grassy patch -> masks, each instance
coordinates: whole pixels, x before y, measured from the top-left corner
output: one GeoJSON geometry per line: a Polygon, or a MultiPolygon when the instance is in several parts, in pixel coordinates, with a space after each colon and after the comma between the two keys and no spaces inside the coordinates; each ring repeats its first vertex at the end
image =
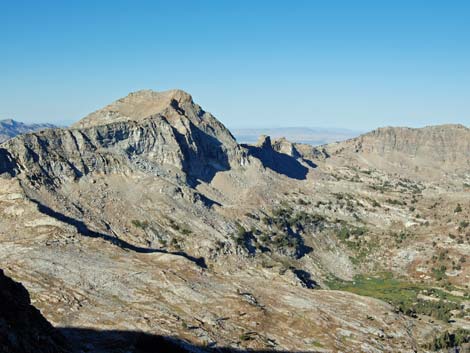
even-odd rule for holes
{"type": "Polygon", "coordinates": [[[345,281],[334,279],[327,282],[328,286],[332,289],[346,291],[364,296],[373,297],[384,301],[394,306],[400,311],[410,316],[414,316],[417,314],[424,314],[445,321],[449,320],[451,316],[450,312],[454,310],[463,310],[461,304],[462,298],[450,294],[445,291],[420,284],[399,280],[395,278],[389,273],[382,273],[375,276],[356,275],[353,281],[345,281]],[[433,297],[436,300],[424,300],[418,298],[418,294],[421,294],[433,297]]]}
{"type": "Polygon", "coordinates": [[[405,282],[392,278],[391,274],[384,273],[374,277],[369,277],[362,275],[356,275],[353,281],[343,281],[336,279],[328,282],[328,286],[332,289],[341,290],[351,292],[359,295],[372,297],[380,299],[390,303],[397,303],[404,300],[415,300],[420,289],[417,285],[405,282]]]}
{"type": "Polygon", "coordinates": [[[131,222],[133,225],[134,226],[138,228],[144,229],[148,228],[149,224],[147,221],[132,220],[131,222]]]}

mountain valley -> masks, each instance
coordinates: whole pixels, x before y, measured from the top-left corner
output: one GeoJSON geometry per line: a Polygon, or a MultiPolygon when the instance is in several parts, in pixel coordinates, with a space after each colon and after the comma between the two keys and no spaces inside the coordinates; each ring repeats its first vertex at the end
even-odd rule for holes
{"type": "MultiPolygon", "coordinates": [[[[57,351],[48,340],[42,352],[165,352],[169,351],[208,352],[280,351],[287,352],[427,352],[453,348],[470,349],[470,129],[462,125],[431,126],[418,129],[390,127],[380,128],[350,140],[315,146],[262,136],[256,144],[240,144],[222,123],[195,103],[189,94],[179,89],[163,92],[137,91],[91,114],[67,128],[51,128],[19,135],[0,143],[0,265],[6,275],[26,287],[32,303],[45,318],[41,326],[57,330],[57,351]]],[[[6,326],[0,320],[0,340],[12,340],[2,333],[6,326]]]]}

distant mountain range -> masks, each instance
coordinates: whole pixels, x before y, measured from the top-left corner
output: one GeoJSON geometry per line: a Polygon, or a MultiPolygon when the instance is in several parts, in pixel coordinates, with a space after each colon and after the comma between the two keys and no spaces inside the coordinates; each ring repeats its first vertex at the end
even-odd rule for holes
{"type": "Polygon", "coordinates": [[[1,143],[11,138],[24,133],[46,129],[56,127],[52,124],[27,124],[10,119],[6,119],[4,120],[0,120],[0,143],[1,143]]]}
{"type": "Polygon", "coordinates": [[[276,138],[284,137],[291,142],[302,143],[313,145],[321,145],[333,142],[342,141],[358,136],[363,132],[345,129],[333,128],[319,128],[297,127],[284,127],[280,128],[248,128],[232,129],[232,132],[239,143],[245,143],[252,144],[256,142],[261,135],[267,135],[276,138]]]}
{"type": "MultiPolygon", "coordinates": [[[[232,129],[233,134],[239,143],[243,143],[252,144],[256,143],[261,135],[266,135],[270,136],[274,139],[284,137],[291,142],[308,144],[316,146],[334,142],[342,141],[359,136],[363,132],[337,128],[328,128],[288,127],[282,127],[280,128],[246,128],[232,129]]],[[[9,139],[21,134],[56,127],[55,125],[46,123],[38,124],[27,124],[11,119],[0,120],[0,144],[9,139]]]]}

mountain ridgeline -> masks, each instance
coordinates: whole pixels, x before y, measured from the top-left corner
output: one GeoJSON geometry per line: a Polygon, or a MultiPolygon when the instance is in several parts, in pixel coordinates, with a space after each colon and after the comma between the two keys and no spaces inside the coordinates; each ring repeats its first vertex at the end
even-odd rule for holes
{"type": "Polygon", "coordinates": [[[52,124],[26,124],[10,119],[0,120],[0,143],[1,143],[20,134],[41,130],[47,129],[56,127],[52,124]]]}
{"type": "Polygon", "coordinates": [[[108,352],[138,351],[139,342],[159,342],[193,352],[257,351],[316,352],[396,352],[429,351],[433,346],[463,347],[465,339],[441,340],[439,334],[460,338],[470,321],[470,293],[468,289],[470,238],[470,129],[460,125],[431,126],[419,129],[385,127],[345,141],[315,146],[262,136],[256,144],[240,144],[219,120],[196,104],[188,93],[178,90],[159,92],[145,90],[132,93],[89,115],[68,128],[54,128],[21,134],[0,144],[0,261],[14,278],[20,278],[44,317],[58,327],[73,351],[108,352]]]}
{"type": "Polygon", "coordinates": [[[140,91],[132,94],[90,115],[68,129],[54,129],[21,136],[16,139],[6,142],[5,147],[15,158],[19,167],[28,169],[30,175],[50,183],[63,178],[76,179],[93,172],[104,172],[140,170],[159,175],[173,175],[174,179],[191,183],[199,179],[207,182],[218,170],[226,170],[233,166],[241,164],[246,155],[238,146],[230,132],[210,114],[205,112],[192,102],[192,97],[181,91],[171,91],[163,93],[148,91],[140,91]]]}
{"type": "MultiPolygon", "coordinates": [[[[228,129],[213,116],[194,103],[191,96],[185,92],[178,90],[159,92],[146,90],[133,93],[89,115],[69,128],[53,129],[53,125],[27,125],[9,120],[1,121],[2,135],[10,136],[47,128],[48,130],[22,136],[4,145],[11,155],[16,155],[15,160],[30,171],[38,170],[35,177],[48,179],[77,178],[90,172],[139,169],[160,175],[173,174],[188,183],[194,183],[197,179],[208,183],[216,172],[238,167],[249,162],[249,150],[238,144],[228,129]]],[[[313,160],[324,152],[330,150],[332,155],[342,155],[356,159],[371,159],[372,164],[382,160],[390,164],[396,161],[409,170],[423,168],[443,171],[466,170],[470,167],[470,130],[462,125],[443,125],[418,129],[404,128],[382,128],[346,141],[316,147],[286,142],[304,152],[293,156],[313,160]]],[[[10,159],[3,151],[2,166],[14,166],[10,159]]],[[[278,146],[285,140],[279,139],[278,146]]]]}

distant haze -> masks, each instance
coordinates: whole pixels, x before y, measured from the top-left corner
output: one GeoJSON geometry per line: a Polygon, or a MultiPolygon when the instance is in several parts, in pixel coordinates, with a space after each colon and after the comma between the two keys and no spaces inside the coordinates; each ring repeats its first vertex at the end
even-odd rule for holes
{"type": "Polygon", "coordinates": [[[25,124],[21,122],[16,121],[12,119],[5,119],[0,121],[0,143],[1,143],[11,138],[24,133],[40,130],[51,128],[54,128],[55,126],[51,124],[25,124]]]}
{"type": "Polygon", "coordinates": [[[321,145],[333,142],[346,140],[360,135],[363,131],[355,131],[346,129],[334,128],[321,128],[317,127],[313,128],[303,127],[283,127],[279,128],[245,128],[231,129],[231,131],[239,143],[255,144],[261,135],[267,135],[273,138],[278,138],[283,137],[292,142],[302,143],[314,145],[321,145]]]}
{"type": "Polygon", "coordinates": [[[71,124],[109,102],[141,89],[165,90],[177,88],[190,92],[196,102],[228,126],[238,127],[291,126],[314,126],[370,130],[382,126],[404,126],[417,127],[440,124],[470,124],[470,20],[470,1],[246,1],[138,1],[113,1],[78,1],[2,1],[0,13],[0,119],[10,117],[29,123],[45,122],[61,125],[71,124]]]}

